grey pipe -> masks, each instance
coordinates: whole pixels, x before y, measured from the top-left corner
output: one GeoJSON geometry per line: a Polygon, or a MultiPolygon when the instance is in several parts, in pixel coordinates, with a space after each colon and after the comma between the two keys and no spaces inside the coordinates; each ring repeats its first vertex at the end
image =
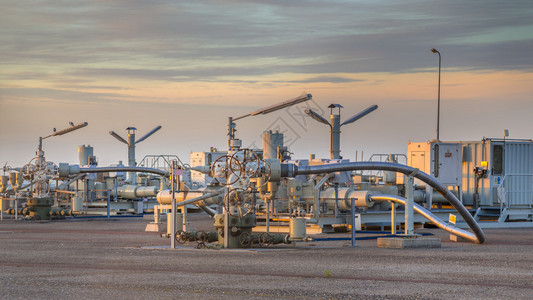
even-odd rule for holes
{"type": "Polygon", "coordinates": [[[212,209],[206,206],[198,204],[195,204],[197,207],[201,209],[212,217],[214,217],[216,215],[216,211],[215,211],[212,209]]]}
{"type": "Polygon", "coordinates": [[[55,189],[57,189],[61,190],[68,189],[69,185],[85,176],[85,174],[81,174],[73,178],[66,182],[64,182],[55,189]]]}
{"type": "MultiPolygon", "coordinates": [[[[414,210],[419,213],[434,224],[440,228],[450,233],[464,238],[477,243],[482,243],[478,238],[478,237],[471,232],[450,225],[439,218],[418,204],[414,203],[414,210]]],[[[372,195],[371,198],[374,201],[392,201],[401,204],[405,206],[406,199],[402,197],[398,196],[388,195],[372,195]]]]}
{"type": "Polygon", "coordinates": [[[188,205],[189,204],[193,204],[196,202],[206,199],[211,198],[225,192],[225,188],[220,189],[220,190],[197,197],[187,200],[186,200],[176,203],[177,207],[182,206],[188,205]]]}
{"type": "Polygon", "coordinates": [[[333,159],[339,159],[341,158],[340,153],[341,152],[340,147],[340,132],[341,134],[340,127],[341,127],[340,122],[340,115],[335,115],[331,114],[330,119],[331,119],[330,124],[331,124],[330,139],[330,158],[333,159]]]}
{"type": "Polygon", "coordinates": [[[320,215],[319,201],[319,197],[320,189],[327,180],[335,176],[335,174],[333,173],[329,173],[320,180],[315,186],[313,191],[314,203],[314,217],[318,219],[320,215]]]}
{"type": "Polygon", "coordinates": [[[170,174],[169,173],[158,169],[143,167],[133,167],[126,166],[122,167],[107,167],[79,168],[81,174],[82,173],[91,173],[114,172],[137,172],[150,173],[166,177],[170,176],[170,174]]]}
{"type": "Polygon", "coordinates": [[[472,216],[455,195],[448,190],[447,187],[442,184],[435,178],[423,172],[409,166],[394,163],[380,162],[353,162],[349,163],[345,163],[321,165],[309,166],[295,166],[297,165],[282,164],[282,170],[286,172],[289,175],[304,175],[322,173],[327,173],[344,171],[367,170],[378,170],[399,172],[408,175],[412,175],[416,178],[421,180],[431,186],[446,198],[450,204],[454,207],[466,222],[477,238],[477,243],[483,243],[485,240],[485,236],[479,225],[472,216]]]}

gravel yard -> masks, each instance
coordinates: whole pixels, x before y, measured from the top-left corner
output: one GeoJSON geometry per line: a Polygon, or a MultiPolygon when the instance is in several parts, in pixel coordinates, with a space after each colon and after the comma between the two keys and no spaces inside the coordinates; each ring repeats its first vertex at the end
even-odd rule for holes
{"type": "MultiPolygon", "coordinates": [[[[531,299],[533,294],[533,228],[521,229],[486,229],[487,242],[481,245],[449,242],[449,234],[439,229],[418,229],[419,232],[431,233],[442,239],[442,247],[430,249],[393,249],[377,248],[376,240],[357,241],[358,248],[349,247],[351,241],[337,241],[302,243],[251,250],[225,250],[195,249],[193,245],[185,245],[176,250],[169,250],[170,240],[153,233],[143,232],[148,221],[141,218],[108,219],[79,219],[49,222],[27,221],[0,221],[0,298],[49,299],[83,298],[88,299],[176,298],[181,299],[246,299],[279,298],[302,299],[333,298],[382,299],[531,299]]],[[[189,218],[197,229],[211,230],[210,220],[206,215],[198,214],[189,218]]],[[[330,234],[325,237],[349,237],[349,234],[330,234]]]]}

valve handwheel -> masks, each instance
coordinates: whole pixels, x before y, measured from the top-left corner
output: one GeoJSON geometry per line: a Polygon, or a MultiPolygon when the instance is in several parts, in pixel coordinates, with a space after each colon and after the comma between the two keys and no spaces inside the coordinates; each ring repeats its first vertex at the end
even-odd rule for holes
{"type": "MultiPolygon", "coordinates": [[[[240,174],[243,174],[249,178],[251,177],[255,177],[258,173],[260,165],[260,160],[256,153],[252,150],[248,149],[241,149],[233,154],[231,157],[232,159],[240,162],[242,166],[242,170],[237,170],[240,172],[235,176],[240,176],[240,174]],[[242,152],[242,161],[238,158],[241,156],[242,152]]],[[[232,167],[230,171],[235,172],[232,167]]]]}
{"type": "Polygon", "coordinates": [[[225,185],[232,185],[240,179],[241,169],[242,171],[242,165],[240,161],[236,159],[232,159],[232,156],[224,155],[216,159],[211,166],[211,177],[214,178],[216,182],[225,185]],[[235,178],[233,181],[229,181],[230,174],[234,174],[235,178]],[[224,176],[217,176],[219,172],[222,172],[224,176]],[[224,178],[224,182],[220,182],[222,181],[218,179],[224,178]]]}
{"type": "Polygon", "coordinates": [[[253,207],[252,202],[253,198],[249,191],[238,188],[237,189],[233,189],[228,192],[225,196],[224,201],[224,205],[227,212],[232,216],[238,217],[242,217],[247,215],[251,213],[253,207]],[[238,211],[236,213],[230,208],[234,208],[238,211]]]}
{"type": "Polygon", "coordinates": [[[181,230],[177,230],[175,234],[175,241],[181,244],[185,243],[186,239],[186,232],[185,232],[181,230]]]}
{"type": "Polygon", "coordinates": [[[239,236],[239,242],[241,246],[246,248],[251,246],[252,238],[251,234],[249,232],[243,231],[239,236]]]}

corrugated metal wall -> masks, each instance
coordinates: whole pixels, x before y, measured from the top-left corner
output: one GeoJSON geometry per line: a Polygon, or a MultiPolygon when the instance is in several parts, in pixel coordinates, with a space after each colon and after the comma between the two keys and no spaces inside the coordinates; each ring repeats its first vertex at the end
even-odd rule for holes
{"type": "Polygon", "coordinates": [[[533,205],[533,176],[526,176],[526,174],[533,174],[533,143],[509,142],[505,142],[504,151],[505,158],[504,163],[504,168],[506,177],[503,185],[505,189],[506,198],[509,206],[529,206],[533,205]],[[513,174],[523,174],[521,175],[511,175],[513,174]]]}
{"type": "MultiPolygon", "coordinates": [[[[466,205],[473,205],[473,196],[475,192],[476,177],[473,170],[476,166],[480,166],[483,160],[488,161],[490,156],[489,148],[488,145],[481,142],[460,142],[463,146],[462,190],[463,196],[463,203],[466,205]]],[[[487,178],[483,178],[479,180],[479,186],[478,190],[480,198],[480,205],[484,206],[488,206],[492,205],[492,200],[490,190],[490,172],[487,173],[487,178]]],[[[488,168],[490,171],[490,161],[488,168]]]]}

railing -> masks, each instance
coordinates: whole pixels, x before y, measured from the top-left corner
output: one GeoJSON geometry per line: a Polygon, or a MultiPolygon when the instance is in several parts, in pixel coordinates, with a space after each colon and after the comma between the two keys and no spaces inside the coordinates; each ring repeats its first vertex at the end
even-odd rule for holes
{"type": "Polygon", "coordinates": [[[533,207],[533,174],[505,174],[500,184],[497,188],[497,196],[500,203],[500,209],[502,212],[504,208],[508,208],[512,206],[516,206],[533,207]]]}
{"type": "MultiPolygon", "coordinates": [[[[396,156],[397,161],[399,164],[401,160],[397,159],[401,157],[404,162],[405,163],[402,164],[407,165],[407,156],[404,154],[372,154],[368,161],[375,161],[382,162],[386,161],[389,155],[393,155],[396,156]]],[[[369,175],[369,181],[374,182],[376,182],[375,181],[377,177],[381,177],[383,176],[383,172],[382,170],[376,171],[366,170],[368,171],[361,171],[361,175],[369,175]]]]}
{"type": "Polygon", "coordinates": [[[183,163],[178,156],[174,155],[146,155],[137,166],[143,167],[147,167],[162,170],[168,172],[170,171],[170,165],[172,160],[177,160],[179,165],[185,168],[188,168],[188,164],[183,163]]]}

